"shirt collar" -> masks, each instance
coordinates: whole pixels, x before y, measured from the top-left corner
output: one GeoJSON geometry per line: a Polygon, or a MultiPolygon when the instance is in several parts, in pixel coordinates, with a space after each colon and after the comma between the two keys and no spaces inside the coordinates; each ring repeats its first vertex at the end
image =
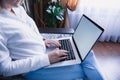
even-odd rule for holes
{"type": "MultiPolygon", "coordinates": [[[[0,10],[0,14],[10,16],[15,16],[15,14],[11,13],[11,12],[4,8],[1,8],[0,10]]],[[[13,9],[14,9],[14,8],[13,7],[13,9]]]]}

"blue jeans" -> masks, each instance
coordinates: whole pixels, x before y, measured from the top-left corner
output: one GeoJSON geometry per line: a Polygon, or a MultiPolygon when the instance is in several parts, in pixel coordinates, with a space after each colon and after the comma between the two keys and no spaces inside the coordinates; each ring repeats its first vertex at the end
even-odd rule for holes
{"type": "Polygon", "coordinates": [[[62,67],[50,68],[42,68],[35,71],[30,72],[24,75],[25,76],[27,80],[75,80],[83,78],[87,80],[104,80],[102,73],[101,73],[97,64],[98,64],[94,55],[94,53],[92,50],[88,55],[84,61],[85,62],[83,62],[80,64],[69,66],[62,67]]]}

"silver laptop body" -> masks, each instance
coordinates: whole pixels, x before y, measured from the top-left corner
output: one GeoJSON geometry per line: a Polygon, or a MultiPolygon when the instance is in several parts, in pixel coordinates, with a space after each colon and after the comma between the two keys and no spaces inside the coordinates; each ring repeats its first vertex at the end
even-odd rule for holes
{"type": "MultiPolygon", "coordinates": [[[[70,65],[79,64],[84,61],[84,60],[87,56],[95,44],[97,40],[98,40],[102,33],[103,33],[104,29],[102,28],[98,25],[85,15],[83,13],[83,15],[80,20],[74,33],[71,37],[66,37],[58,39],[58,40],[69,39],[73,49],[73,51],[75,55],[75,59],[62,61],[48,66],[46,67],[55,67],[66,66],[70,65]]],[[[47,51],[53,50],[54,48],[53,46],[52,48],[48,48],[47,51]]]]}

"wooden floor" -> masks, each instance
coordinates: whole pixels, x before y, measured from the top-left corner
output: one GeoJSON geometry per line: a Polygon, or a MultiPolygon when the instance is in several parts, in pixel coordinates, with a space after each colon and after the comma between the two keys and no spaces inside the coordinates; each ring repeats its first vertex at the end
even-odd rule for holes
{"type": "Polygon", "coordinates": [[[100,64],[101,69],[104,74],[105,74],[106,80],[120,80],[120,68],[119,70],[120,64],[120,43],[106,42],[97,42],[94,48],[93,49],[98,60],[98,61],[100,64]]]}

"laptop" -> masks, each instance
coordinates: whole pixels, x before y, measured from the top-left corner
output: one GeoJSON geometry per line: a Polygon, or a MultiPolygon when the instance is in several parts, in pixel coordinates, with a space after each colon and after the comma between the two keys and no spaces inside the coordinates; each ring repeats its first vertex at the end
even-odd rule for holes
{"type": "MultiPolygon", "coordinates": [[[[47,66],[48,67],[54,67],[67,66],[72,65],[79,64],[84,61],[87,56],[95,44],[97,40],[98,40],[102,33],[103,33],[104,29],[102,28],[92,20],[90,18],[83,14],[79,22],[73,35],[69,37],[65,37],[61,38],[58,39],[62,45],[60,49],[64,49],[69,51],[68,55],[66,59],[57,63],[47,66]],[[65,46],[66,45],[68,46],[65,46]]],[[[47,52],[54,49],[56,47],[50,47],[52,48],[47,48],[47,52]]]]}

